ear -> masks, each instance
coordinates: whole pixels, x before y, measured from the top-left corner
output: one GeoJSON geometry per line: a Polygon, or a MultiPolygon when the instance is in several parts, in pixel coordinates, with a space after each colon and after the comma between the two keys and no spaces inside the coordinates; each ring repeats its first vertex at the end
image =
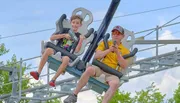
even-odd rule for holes
{"type": "Polygon", "coordinates": [[[126,35],[122,35],[124,39],[125,36],[126,35]]]}

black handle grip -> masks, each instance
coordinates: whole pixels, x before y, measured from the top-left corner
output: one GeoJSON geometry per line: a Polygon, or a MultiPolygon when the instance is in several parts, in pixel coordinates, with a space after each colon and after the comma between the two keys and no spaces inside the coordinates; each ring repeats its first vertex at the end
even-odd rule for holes
{"type": "Polygon", "coordinates": [[[109,49],[108,40],[110,36],[110,34],[108,32],[103,38],[104,46],[105,44],[105,49],[109,49]]]}
{"type": "Polygon", "coordinates": [[[89,32],[84,36],[87,38],[95,31],[93,30],[95,29],[91,28],[87,31],[89,32]]]}

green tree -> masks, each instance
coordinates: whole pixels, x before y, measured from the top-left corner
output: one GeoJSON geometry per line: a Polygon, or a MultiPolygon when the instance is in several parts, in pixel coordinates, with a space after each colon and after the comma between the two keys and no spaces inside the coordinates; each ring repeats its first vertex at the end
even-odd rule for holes
{"type": "Polygon", "coordinates": [[[175,90],[174,97],[175,103],[180,103],[180,82],[178,86],[179,87],[175,90]]]}
{"type": "MultiPolygon", "coordinates": [[[[131,97],[131,93],[120,92],[119,90],[118,90],[110,101],[109,103],[163,103],[164,101],[164,97],[166,96],[162,94],[158,91],[160,90],[156,88],[153,82],[151,85],[151,86],[148,87],[144,90],[142,90],[138,92],[135,93],[137,94],[133,97],[131,97]]],[[[103,98],[102,96],[98,97],[97,96],[98,102],[99,103],[101,103],[103,98]]]]}
{"type": "MultiPolygon", "coordinates": [[[[127,92],[126,94],[124,91],[122,92],[118,90],[117,90],[115,94],[112,98],[109,103],[133,103],[133,98],[130,97],[130,94],[132,94],[127,92]]],[[[103,96],[99,96],[98,98],[97,96],[98,103],[102,103],[103,96]]]]}
{"type": "MultiPolygon", "coordinates": [[[[1,69],[0,73],[1,79],[0,80],[2,84],[2,86],[0,86],[0,94],[6,94],[11,93],[12,89],[12,82],[9,82],[9,72],[5,71],[2,71],[1,69]]],[[[20,69],[20,64],[15,62],[17,62],[16,56],[14,54],[13,56],[10,61],[9,59],[6,64],[7,67],[11,67],[11,68],[15,69],[15,67],[18,69],[20,69]]],[[[27,80],[23,80],[22,83],[22,90],[29,88],[28,84],[29,80],[30,79],[25,79],[27,80]]],[[[24,62],[22,65],[22,74],[24,74],[25,69],[29,67],[30,66],[27,66],[24,62]]],[[[18,73],[19,78],[20,76],[20,74],[18,73]]]]}
{"type": "MultiPolygon", "coordinates": [[[[7,71],[0,70],[0,95],[7,94],[8,94],[12,92],[12,82],[9,82],[9,72],[7,71]]],[[[26,65],[26,63],[23,63],[22,66],[22,76],[23,74],[22,79],[23,79],[22,84],[22,90],[28,89],[29,88],[33,85],[41,84],[41,82],[35,83],[37,84],[32,84],[29,82],[29,78],[26,76],[24,76],[24,73],[27,68],[30,68],[31,65],[26,65]]],[[[15,69],[16,66],[16,69],[20,69],[20,64],[16,62],[18,62],[15,55],[13,55],[13,56],[10,61],[9,59],[6,63],[6,67],[10,67],[15,69]]],[[[1,45],[0,46],[0,56],[5,55],[3,54],[8,53],[9,50],[6,49],[4,45],[5,44],[1,45]]],[[[48,103],[61,103],[61,101],[60,100],[56,98],[57,99],[53,99],[46,102],[48,103]]],[[[29,100],[21,100],[20,103],[28,103],[29,100]]],[[[3,64],[4,66],[3,62],[0,61],[2,65],[3,64]]],[[[0,101],[0,103],[3,103],[3,101],[0,101]]],[[[20,78],[20,73],[18,75],[20,78]]],[[[22,95],[22,96],[26,96],[24,95],[26,94],[22,95]]]]}
{"type": "Polygon", "coordinates": [[[4,44],[0,44],[0,56],[9,52],[10,51],[6,49],[4,44]]]}
{"type": "Polygon", "coordinates": [[[180,103],[180,84],[179,82],[178,88],[174,91],[173,98],[169,99],[168,102],[169,103],[180,103]]]}
{"type": "Polygon", "coordinates": [[[136,92],[136,96],[134,98],[134,102],[141,103],[163,103],[164,101],[165,93],[164,95],[159,92],[159,89],[156,88],[153,82],[151,85],[152,86],[147,87],[146,90],[141,90],[140,92],[136,92]]]}

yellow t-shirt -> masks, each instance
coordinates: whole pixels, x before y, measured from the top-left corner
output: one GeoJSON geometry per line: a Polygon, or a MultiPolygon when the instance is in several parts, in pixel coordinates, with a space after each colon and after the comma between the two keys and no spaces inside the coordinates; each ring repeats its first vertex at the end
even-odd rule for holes
{"type": "MultiPolygon", "coordinates": [[[[112,52],[108,53],[105,57],[102,62],[107,65],[114,69],[116,69],[117,65],[118,65],[118,61],[117,56],[115,52],[113,52],[115,53],[112,52]]],[[[127,48],[122,45],[122,42],[118,47],[119,51],[120,51],[122,56],[130,53],[130,52],[127,48]]],[[[100,43],[97,48],[96,51],[99,50],[104,51],[105,49],[104,42],[100,42],[100,43]]],[[[109,47],[113,45],[112,39],[111,41],[108,41],[108,43],[109,47]]],[[[120,68],[117,70],[120,71],[120,68]]]]}

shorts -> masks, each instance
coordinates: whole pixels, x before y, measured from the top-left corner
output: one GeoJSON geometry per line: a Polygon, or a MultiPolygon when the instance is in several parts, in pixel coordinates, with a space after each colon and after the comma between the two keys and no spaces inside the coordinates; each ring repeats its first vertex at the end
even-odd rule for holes
{"type": "Polygon", "coordinates": [[[93,76],[97,77],[101,76],[103,73],[105,76],[105,80],[108,84],[109,81],[115,80],[119,82],[119,87],[120,85],[120,79],[116,76],[105,72],[98,67],[94,65],[91,66],[94,68],[95,68],[95,75],[93,76]]]}
{"type": "MultiPolygon", "coordinates": [[[[54,53],[54,56],[57,52],[57,51],[53,49],[54,53]]],[[[61,53],[61,56],[65,56],[65,55],[61,53]]]]}

